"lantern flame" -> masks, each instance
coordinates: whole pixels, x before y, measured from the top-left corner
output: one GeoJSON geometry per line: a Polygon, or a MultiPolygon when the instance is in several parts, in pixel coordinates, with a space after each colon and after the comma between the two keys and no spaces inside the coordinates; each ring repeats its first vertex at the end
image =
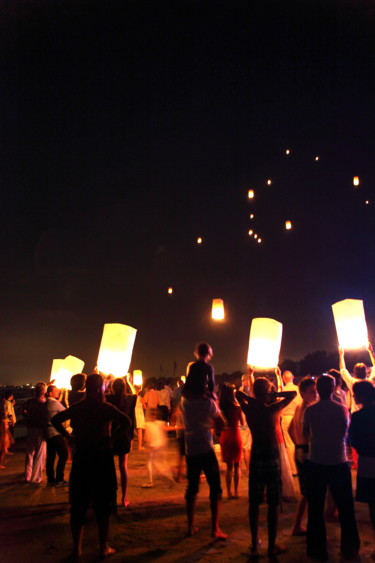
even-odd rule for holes
{"type": "Polygon", "coordinates": [[[350,299],[346,299],[332,305],[332,307],[339,345],[341,348],[359,348],[367,345],[368,339],[368,334],[363,303],[363,300],[350,299]]]}
{"type": "Polygon", "coordinates": [[[203,238],[199,237],[197,239],[197,244],[202,244],[202,239],[203,238]]]}
{"type": "Polygon", "coordinates": [[[251,323],[247,364],[262,369],[269,369],[278,366],[282,335],[282,324],[274,319],[264,318],[254,318],[251,323]]]}
{"type": "Polygon", "coordinates": [[[225,316],[224,305],[224,303],[222,299],[213,299],[212,302],[212,319],[215,320],[224,320],[225,316]]]}
{"type": "Polygon", "coordinates": [[[173,288],[171,287],[169,287],[167,291],[169,293],[167,294],[172,294],[173,292],[173,288]]]}
{"type": "Polygon", "coordinates": [[[249,191],[248,189],[248,197],[249,199],[253,199],[255,195],[254,190],[250,189],[249,191]]]}
{"type": "Polygon", "coordinates": [[[285,226],[286,230],[290,230],[292,229],[292,225],[291,220],[290,222],[289,220],[285,222],[285,226]]]}
{"type": "Polygon", "coordinates": [[[117,323],[104,325],[103,332],[97,364],[100,371],[106,374],[111,374],[117,377],[122,377],[127,374],[131,360],[137,329],[129,326],[117,323]]]}
{"type": "Polygon", "coordinates": [[[360,182],[359,178],[358,176],[354,176],[353,179],[353,184],[354,186],[358,186],[360,182]]]}

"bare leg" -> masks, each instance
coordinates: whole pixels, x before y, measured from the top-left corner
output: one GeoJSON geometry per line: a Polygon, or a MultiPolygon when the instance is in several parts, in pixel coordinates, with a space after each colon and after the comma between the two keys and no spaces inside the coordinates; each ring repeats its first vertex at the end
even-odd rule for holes
{"type": "Polygon", "coordinates": [[[82,520],[75,517],[71,515],[70,520],[71,531],[73,540],[73,557],[80,557],[82,554],[82,550],[83,528],[84,528],[82,520]]]}
{"type": "Polygon", "coordinates": [[[231,499],[233,495],[232,496],[231,487],[232,477],[233,467],[233,463],[227,462],[226,465],[227,469],[226,470],[226,474],[225,479],[226,477],[226,483],[228,499],[231,499]]]}
{"type": "Polygon", "coordinates": [[[210,499],[211,514],[212,522],[212,537],[223,540],[227,539],[228,535],[222,532],[219,526],[220,501],[217,496],[214,498],[210,499]]]}
{"type": "Polygon", "coordinates": [[[369,503],[369,510],[370,518],[372,526],[374,532],[375,534],[375,503],[369,503]]]}
{"type": "Polygon", "coordinates": [[[252,540],[252,544],[251,549],[254,553],[257,550],[259,541],[258,533],[259,527],[259,505],[254,503],[249,503],[249,517],[250,531],[252,540]]]}
{"type": "Polygon", "coordinates": [[[142,428],[138,428],[137,430],[138,440],[138,450],[140,450],[145,449],[142,447],[143,441],[143,430],[142,428]]]}
{"type": "Polygon", "coordinates": [[[305,534],[306,533],[306,529],[302,528],[301,523],[302,525],[302,520],[307,504],[307,499],[304,495],[300,500],[298,504],[297,509],[294,526],[293,528],[292,535],[296,536],[305,534]]]}
{"type": "Polygon", "coordinates": [[[147,465],[148,470],[149,484],[152,484],[153,482],[153,455],[154,453],[151,448],[149,455],[147,465]]]}
{"type": "Polygon", "coordinates": [[[194,514],[195,508],[196,498],[194,495],[194,497],[187,499],[186,500],[186,509],[188,524],[188,535],[190,536],[194,535],[194,532],[197,531],[194,527],[194,514]]]}
{"type": "Polygon", "coordinates": [[[127,507],[129,504],[126,497],[127,495],[128,473],[127,467],[128,459],[128,454],[122,454],[124,455],[119,455],[119,467],[121,479],[122,499],[122,506],[127,507]]]}
{"type": "Polygon", "coordinates": [[[267,518],[268,522],[268,556],[274,556],[282,553],[287,550],[283,547],[276,544],[277,531],[278,523],[279,509],[279,505],[269,505],[267,518]]]}
{"type": "Polygon", "coordinates": [[[100,554],[103,558],[111,555],[115,553],[115,549],[114,549],[108,545],[109,523],[109,516],[101,517],[97,517],[97,521],[99,537],[100,549],[100,554]]]}
{"type": "Polygon", "coordinates": [[[238,498],[238,489],[240,478],[240,472],[239,463],[234,463],[234,497],[237,498],[238,498]]]}

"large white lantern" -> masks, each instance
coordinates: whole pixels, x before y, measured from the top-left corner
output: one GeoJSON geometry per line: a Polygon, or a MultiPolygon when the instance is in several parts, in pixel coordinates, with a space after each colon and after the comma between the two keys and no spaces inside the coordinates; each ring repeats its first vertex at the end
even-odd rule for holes
{"type": "Polygon", "coordinates": [[[340,347],[347,348],[359,348],[367,345],[368,341],[368,334],[363,303],[363,300],[350,299],[346,299],[332,305],[333,312],[339,344],[340,347]]]}
{"type": "Polygon", "coordinates": [[[53,359],[52,364],[51,372],[50,377],[50,381],[56,381],[59,377],[60,371],[62,367],[64,360],[65,359],[53,359]]]}
{"type": "Polygon", "coordinates": [[[85,363],[83,361],[76,357],[69,355],[63,360],[53,360],[52,370],[51,375],[51,379],[55,379],[55,385],[60,389],[71,389],[70,380],[72,376],[78,373],[82,373],[85,363]]]}
{"type": "Polygon", "coordinates": [[[282,324],[274,319],[266,318],[254,318],[251,323],[247,364],[260,369],[268,369],[276,367],[279,361],[279,357],[282,335],[282,324]]]}
{"type": "Polygon", "coordinates": [[[122,377],[128,373],[132,355],[133,348],[137,330],[129,326],[117,323],[113,323],[104,325],[100,349],[97,363],[99,371],[106,374],[111,374],[117,377],[122,377]]]}
{"type": "Polygon", "coordinates": [[[142,370],[133,370],[133,384],[138,386],[142,386],[143,382],[143,377],[142,370]]]}
{"type": "Polygon", "coordinates": [[[224,303],[222,299],[213,299],[212,302],[212,319],[217,320],[222,320],[225,318],[224,303]]]}

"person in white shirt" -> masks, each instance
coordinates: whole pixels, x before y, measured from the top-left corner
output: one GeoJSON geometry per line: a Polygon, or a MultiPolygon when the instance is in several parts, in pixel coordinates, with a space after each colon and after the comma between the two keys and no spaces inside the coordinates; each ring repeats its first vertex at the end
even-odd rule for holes
{"type": "Polygon", "coordinates": [[[49,485],[54,485],[59,487],[68,485],[68,482],[64,480],[64,473],[68,455],[68,451],[65,439],[56,429],[51,423],[51,419],[60,412],[65,410],[65,408],[58,400],[61,391],[54,385],[49,385],[47,389],[47,399],[45,404],[47,411],[47,419],[48,423],[46,432],[47,444],[47,457],[46,466],[47,480],[49,485]],[[55,474],[55,463],[56,453],[58,457],[55,474]]]}
{"type": "Polygon", "coordinates": [[[307,553],[310,558],[323,560],[328,559],[326,544],[326,533],[324,519],[324,505],[328,486],[338,510],[341,530],[341,551],[342,557],[351,560],[358,556],[360,542],[355,518],[351,474],[346,455],[346,438],[349,422],[349,413],[347,407],[331,399],[335,386],[335,381],[332,376],[324,375],[317,380],[317,389],[320,399],[317,403],[306,408],[303,418],[303,428],[304,434],[308,441],[308,459],[306,463],[306,481],[308,505],[307,544],[307,553]]]}
{"type": "Polygon", "coordinates": [[[297,475],[297,470],[295,462],[295,446],[289,432],[289,427],[293,418],[297,405],[301,403],[301,398],[298,392],[298,386],[294,384],[293,380],[294,378],[293,373],[287,370],[282,373],[283,387],[283,391],[296,391],[297,395],[293,401],[283,409],[281,417],[281,427],[291,471],[293,475],[297,475]]]}

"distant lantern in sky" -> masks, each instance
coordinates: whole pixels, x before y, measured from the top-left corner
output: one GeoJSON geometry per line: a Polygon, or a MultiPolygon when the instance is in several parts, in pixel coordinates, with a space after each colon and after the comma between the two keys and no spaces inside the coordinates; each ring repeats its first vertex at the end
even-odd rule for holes
{"type": "Polygon", "coordinates": [[[248,232],[248,233],[251,237],[253,234],[253,230],[250,229],[248,232]]]}
{"type": "Polygon", "coordinates": [[[315,157],[315,161],[319,161],[320,157],[318,155],[316,156],[315,157]]]}
{"type": "Polygon", "coordinates": [[[217,320],[223,320],[225,317],[224,307],[224,303],[222,299],[213,299],[212,302],[212,319],[217,320]]]}
{"type": "Polygon", "coordinates": [[[142,370],[133,370],[133,384],[138,386],[142,386],[143,382],[143,377],[142,370]]]}
{"type": "Polygon", "coordinates": [[[255,232],[254,237],[255,240],[256,238],[257,240],[258,236],[255,232]]]}
{"type": "Polygon", "coordinates": [[[360,181],[358,176],[354,176],[353,179],[353,185],[355,186],[359,186],[360,181]]]}
{"type": "Polygon", "coordinates": [[[285,152],[286,155],[289,155],[291,151],[289,150],[291,149],[286,149],[285,152]]]}
{"type": "Polygon", "coordinates": [[[123,377],[128,373],[130,364],[137,330],[129,326],[117,323],[113,323],[104,325],[102,338],[97,363],[99,370],[106,374],[111,374],[117,377],[123,377]]]}
{"type": "Polygon", "coordinates": [[[254,318],[251,323],[247,364],[259,369],[268,369],[276,367],[279,361],[279,357],[282,335],[282,324],[274,319],[266,318],[254,318]]]}
{"type": "Polygon", "coordinates": [[[332,307],[339,345],[344,348],[358,348],[366,346],[368,342],[368,334],[363,303],[363,300],[350,299],[346,299],[332,305],[332,307]]]}
{"type": "Polygon", "coordinates": [[[366,200],[365,203],[367,205],[369,205],[370,201],[368,200],[366,200]]]}
{"type": "Polygon", "coordinates": [[[255,191],[251,189],[249,190],[248,191],[248,197],[249,199],[253,199],[255,194],[254,192],[255,191]]]}
{"type": "Polygon", "coordinates": [[[171,287],[169,287],[167,291],[169,293],[167,294],[172,294],[173,292],[173,288],[171,287]]]}
{"type": "Polygon", "coordinates": [[[271,185],[272,184],[272,180],[270,179],[267,180],[267,185],[271,185]]]}
{"type": "Polygon", "coordinates": [[[262,242],[262,239],[260,238],[258,238],[257,242],[260,243],[262,242]]]}
{"type": "Polygon", "coordinates": [[[285,226],[286,230],[290,230],[292,229],[292,225],[291,220],[290,222],[289,220],[285,222],[285,226]]]}
{"type": "Polygon", "coordinates": [[[197,239],[197,244],[202,244],[202,239],[203,238],[199,237],[197,239]]]}
{"type": "Polygon", "coordinates": [[[250,219],[253,219],[254,218],[254,214],[250,214],[250,219]]]}

